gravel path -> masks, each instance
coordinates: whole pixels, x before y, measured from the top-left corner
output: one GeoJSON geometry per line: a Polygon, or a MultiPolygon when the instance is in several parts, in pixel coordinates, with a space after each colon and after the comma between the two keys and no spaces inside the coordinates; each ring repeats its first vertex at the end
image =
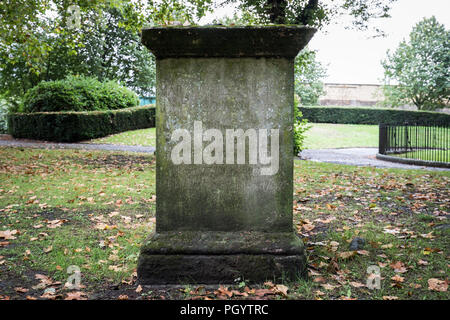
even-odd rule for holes
{"type": "Polygon", "coordinates": [[[420,169],[436,171],[449,171],[450,169],[410,165],[379,160],[375,157],[378,151],[378,148],[343,148],[341,149],[329,149],[307,150],[302,151],[300,155],[301,159],[322,162],[351,165],[362,166],[370,166],[380,168],[390,168],[413,169],[420,169]]]}

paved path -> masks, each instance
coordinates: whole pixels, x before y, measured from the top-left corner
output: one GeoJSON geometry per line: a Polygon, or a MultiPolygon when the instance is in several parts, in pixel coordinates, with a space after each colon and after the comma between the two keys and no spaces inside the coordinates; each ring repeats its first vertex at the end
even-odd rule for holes
{"type": "Polygon", "coordinates": [[[414,169],[421,169],[437,171],[449,171],[450,169],[410,165],[379,160],[375,157],[378,151],[378,148],[343,148],[341,149],[329,149],[307,150],[302,151],[300,155],[302,159],[320,162],[327,162],[339,164],[362,166],[371,166],[381,168],[391,168],[414,169]]]}
{"type": "MultiPolygon", "coordinates": [[[[381,168],[423,169],[437,171],[449,171],[450,169],[418,166],[389,162],[376,159],[375,156],[378,150],[377,148],[343,148],[341,149],[330,149],[304,150],[300,155],[300,159],[322,162],[327,162],[339,164],[362,166],[371,166],[381,168]]],[[[55,149],[72,149],[95,150],[118,151],[132,152],[151,153],[155,153],[155,147],[134,146],[126,145],[100,144],[76,143],[57,143],[32,141],[14,140],[4,136],[0,138],[0,146],[11,147],[36,148],[55,149]]]]}
{"type": "Polygon", "coordinates": [[[95,150],[118,151],[134,152],[149,153],[154,153],[155,149],[154,147],[135,146],[123,145],[101,144],[75,143],[62,143],[40,142],[27,142],[15,140],[0,140],[0,146],[13,147],[33,148],[56,149],[72,149],[95,150]]]}

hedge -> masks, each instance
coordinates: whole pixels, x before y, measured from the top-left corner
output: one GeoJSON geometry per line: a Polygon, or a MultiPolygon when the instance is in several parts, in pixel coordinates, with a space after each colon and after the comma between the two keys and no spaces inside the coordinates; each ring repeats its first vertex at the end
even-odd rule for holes
{"type": "Polygon", "coordinates": [[[66,142],[72,142],[86,140],[101,137],[120,132],[139,129],[147,128],[155,126],[155,107],[148,105],[146,106],[135,107],[118,110],[75,112],[48,112],[26,113],[14,113],[8,114],[8,130],[11,135],[16,138],[24,138],[51,141],[66,142]]]}
{"type": "Polygon", "coordinates": [[[356,124],[378,124],[382,123],[387,124],[395,124],[408,122],[413,123],[444,122],[450,123],[450,115],[442,113],[422,111],[416,111],[392,109],[349,107],[311,106],[313,107],[302,106],[299,108],[302,113],[304,118],[308,119],[309,122],[318,123],[356,124]]]}

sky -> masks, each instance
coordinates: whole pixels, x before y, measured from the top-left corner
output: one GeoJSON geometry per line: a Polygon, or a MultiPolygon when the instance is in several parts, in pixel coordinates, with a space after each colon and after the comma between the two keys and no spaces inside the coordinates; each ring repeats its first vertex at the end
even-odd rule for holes
{"type": "Polygon", "coordinates": [[[391,18],[378,20],[375,25],[379,26],[386,33],[386,37],[370,38],[371,32],[346,30],[341,26],[330,26],[326,33],[318,31],[308,46],[317,51],[318,60],[328,66],[328,76],[324,82],[339,83],[348,83],[381,84],[383,77],[383,69],[380,62],[385,58],[387,49],[394,50],[403,39],[407,39],[414,25],[425,17],[435,16],[439,22],[444,24],[446,28],[450,28],[450,0],[400,0],[392,7],[391,18]]]}
{"type": "MultiPolygon", "coordinates": [[[[371,84],[381,84],[383,77],[383,69],[380,62],[385,58],[388,49],[394,50],[403,39],[407,39],[414,25],[425,17],[435,16],[439,22],[444,24],[446,28],[450,28],[450,0],[399,0],[392,6],[391,18],[374,20],[372,24],[381,28],[386,33],[386,37],[373,38],[373,32],[367,31],[347,30],[341,25],[331,25],[324,30],[317,32],[309,44],[309,48],[317,51],[317,59],[327,67],[328,75],[324,81],[328,83],[371,84]]],[[[215,14],[219,16],[226,14],[231,15],[230,11],[223,9],[215,14]]]]}

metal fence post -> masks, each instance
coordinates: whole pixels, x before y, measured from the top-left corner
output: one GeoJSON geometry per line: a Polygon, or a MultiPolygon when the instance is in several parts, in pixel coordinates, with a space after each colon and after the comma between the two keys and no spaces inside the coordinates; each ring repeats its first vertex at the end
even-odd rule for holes
{"type": "Polygon", "coordinates": [[[386,154],[387,133],[387,128],[385,124],[380,123],[379,126],[379,153],[382,154],[386,154]]]}

